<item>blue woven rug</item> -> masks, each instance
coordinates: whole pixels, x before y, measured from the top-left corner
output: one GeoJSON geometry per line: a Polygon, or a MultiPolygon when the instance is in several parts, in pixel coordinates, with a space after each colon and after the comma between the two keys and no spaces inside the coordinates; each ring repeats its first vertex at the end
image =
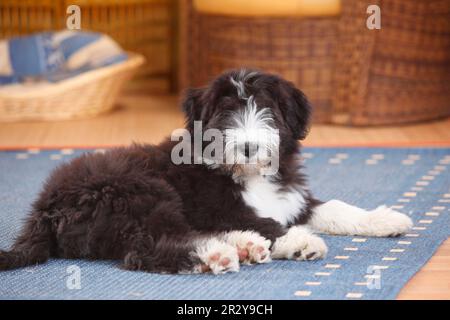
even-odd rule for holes
{"type": "MultiPolygon", "coordinates": [[[[327,259],[312,262],[276,261],[270,264],[242,267],[240,272],[217,276],[209,275],[164,275],[118,270],[116,261],[91,262],[76,260],[52,260],[45,264],[12,271],[0,272],[0,298],[7,299],[245,299],[393,299],[409,279],[418,271],[450,233],[450,149],[326,148],[306,148],[303,153],[313,192],[323,201],[335,198],[369,209],[381,204],[390,205],[411,216],[416,226],[408,234],[399,238],[375,238],[324,236],[329,248],[327,259]],[[79,275],[79,282],[72,280],[79,275]]],[[[86,151],[65,149],[43,151],[31,149],[15,151],[0,152],[0,249],[8,249],[20,228],[21,222],[49,171],[60,163],[86,151]]]]}

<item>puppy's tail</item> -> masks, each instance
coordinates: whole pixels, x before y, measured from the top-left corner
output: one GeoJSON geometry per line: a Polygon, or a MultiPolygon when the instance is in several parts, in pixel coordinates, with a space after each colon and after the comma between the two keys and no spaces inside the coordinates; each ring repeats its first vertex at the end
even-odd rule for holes
{"type": "Polygon", "coordinates": [[[50,225],[41,218],[35,218],[32,215],[25,225],[20,235],[16,240],[11,250],[9,251],[0,251],[0,270],[7,270],[24,267],[28,265],[42,263],[48,260],[50,253],[52,238],[50,225]]]}

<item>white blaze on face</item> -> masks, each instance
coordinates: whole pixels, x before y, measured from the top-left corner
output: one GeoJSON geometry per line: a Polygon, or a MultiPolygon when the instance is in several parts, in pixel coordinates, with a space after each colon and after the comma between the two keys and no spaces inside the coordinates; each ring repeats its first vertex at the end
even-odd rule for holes
{"type": "Polygon", "coordinates": [[[278,131],[275,126],[272,113],[269,108],[263,108],[259,109],[253,96],[248,96],[245,87],[245,83],[258,73],[252,72],[247,73],[244,69],[240,71],[235,80],[232,76],[229,81],[236,87],[238,97],[245,103],[243,108],[231,114],[231,125],[225,132],[225,159],[227,164],[238,165],[248,173],[253,171],[249,167],[259,168],[259,174],[269,175],[273,175],[277,173],[279,164],[278,159],[278,155],[280,139],[278,131]]]}
{"type": "MultiPolygon", "coordinates": [[[[274,163],[278,164],[278,156],[279,136],[278,129],[275,128],[272,114],[269,108],[265,108],[259,109],[255,101],[253,96],[246,98],[245,87],[245,83],[242,81],[231,79],[232,84],[237,88],[237,92],[239,97],[246,102],[245,107],[238,111],[232,113],[231,118],[231,124],[225,133],[225,155],[227,164],[252,164],[260,167],[273,166],[274,163]]],[[[276,172],[279,166],[276,165],[276,172]]]]}

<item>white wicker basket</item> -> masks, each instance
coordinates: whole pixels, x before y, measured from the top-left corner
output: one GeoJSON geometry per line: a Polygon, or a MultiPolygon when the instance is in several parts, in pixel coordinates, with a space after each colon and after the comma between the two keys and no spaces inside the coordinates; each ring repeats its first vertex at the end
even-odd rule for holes
{"type": "Polygon", "coordinates": [[[129,58],[124,62],[89,71],[72,78],[64,80],[54,84],[34,85],[24,90],[0,90],[0,121],[45,120],[60,120],[92,116],[113,109],[114,102],[125,82],[130,79],[136,70],[145,60],[143,56],[129,52],[129,58]]]}

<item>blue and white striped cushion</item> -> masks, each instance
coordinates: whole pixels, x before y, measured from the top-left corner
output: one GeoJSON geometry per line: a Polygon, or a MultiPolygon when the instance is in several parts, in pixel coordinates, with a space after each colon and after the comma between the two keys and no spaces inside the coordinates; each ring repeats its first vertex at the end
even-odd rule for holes
{"type": "Polygon", "coordinates": [[[121,49],[119,45],[108,36],[100,33],[90,32],[62,31],[58,32],[47,32],[35,34],[28,36],[18,37],[0,41],[0,85],[4,85],[29,81],[47,81],[54,82],[69,78],[86,71],[126,60],[128,55],[121,49]]]}

